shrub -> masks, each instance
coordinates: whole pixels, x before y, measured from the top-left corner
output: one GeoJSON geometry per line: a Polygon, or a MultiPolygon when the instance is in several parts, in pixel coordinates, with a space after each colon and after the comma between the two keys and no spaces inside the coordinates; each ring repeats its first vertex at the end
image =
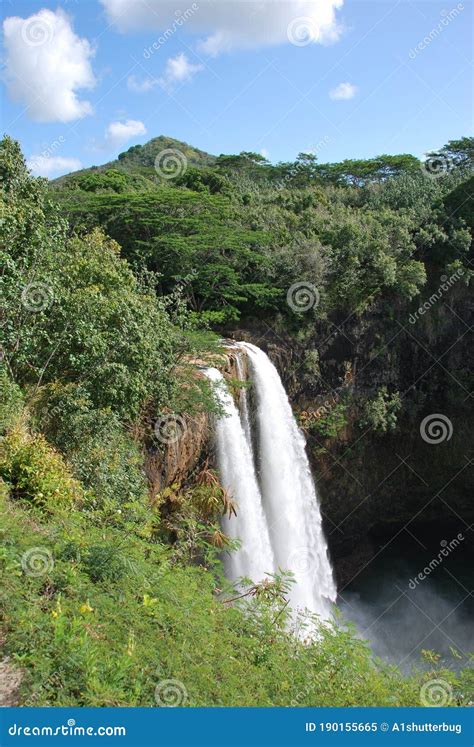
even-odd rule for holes
{"type": "Polygon", "coordinates": [[[50,511],[61,506],[73,505],[82,497],[83,493],[80,483],[73,478],[61,455],[52,448],[41,434],[31,434],[23,428],[19,427],[9,432],[2,440],[2,449],[0,459],[0,476],[6,481],[14,498],[29,501],[50,511]]]}
{"type": "Polygon", "coordinates": [[[383,433],[396,430],[397,424],[397,415],[401,407],[401,401],[399,391],[389,395],[386,386],[382,386],[377,393],[375,399],[366,402],[364,409],[364,414],[360,422],[361,427],[370,427],[374,432],[383,433]]]}
{"type": "Polygon", "coordinates": [[[110,545],[92,545],[88,550],[86,555],[82,562],[83,567],[90,578],[94,583],[105,581],[113,582],[114,583],[120,581],[124,573],[124,566],[119,556],[115,547],[110,545]]]}
{"type": "Polygon", "coordinates": [[[316,419],[310,421],[310,430],[326,438],[335,438],[343,430],[347,423],[346,413],[348,406],[342,403],[337,403],[333,407],[316,419]]]}
{"type": "Polygon", "coordinates": [[[84,387],[73,384],[63,385],[55,383],[43,388],[35,400],[34,409],[37,427],[46,434],[50,442],[65,454],[74,474],[92,493],[91,503],[95,509],[107,506],[110,511],[123,509],[125,504],[146,500],[148,496],[147,483],[142,467],[143,458],[137,445],[126,433],[116,414],[106,409],[95,409],[90,397],[84,387]]]}

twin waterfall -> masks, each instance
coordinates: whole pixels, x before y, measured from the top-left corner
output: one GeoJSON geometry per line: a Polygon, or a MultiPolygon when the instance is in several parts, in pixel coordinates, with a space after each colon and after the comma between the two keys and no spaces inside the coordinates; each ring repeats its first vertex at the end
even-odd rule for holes
{"type": "MultiPolygon", "coordinates": [[[[246,353],[249,364],[249,375],[254,387],[256,401],[255,418],[251,418],[246,389],[242,390],[239,410],[228,390],[223,375],[215,368],[206,369],[206,374],[216,385],[216,392],[225,414],[216,421],[217,460],[222,483],[237,504],[237,515],[223,520],[224,531],[231,537],[241,539],[241,548],[228,554],[225,563],[226,573],[232,581],[244,576],[257,582],[280,569],[293,571],[295,579],[290,596],[292,609],[307,609],[327,619],[336,596],[336,590],[322,527],[318,500],[305,449],[305,440],[296,423],[285,391],[276,369],[262,350],[248,343],[240,343],[236,346],[246,353]]],[[[242,381],[241,363],[237,363],[242,381]]]]}

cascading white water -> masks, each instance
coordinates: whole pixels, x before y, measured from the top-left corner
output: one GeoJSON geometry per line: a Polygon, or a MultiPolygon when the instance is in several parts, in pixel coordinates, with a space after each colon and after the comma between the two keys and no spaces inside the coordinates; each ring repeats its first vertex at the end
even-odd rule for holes
{"type": "Polygon", "coordinates": [[[306,608],[326,618],[330,615],[331,604],[336,598],[336,589],[323,531],[318,499],[305,449],[305,440],[295,420],[285,391],[277,371],[265,353],[250,343],[239,343],[247,353],[250,362],[251,378],[255,388],[257,403],[259,478],[268,530],[277,568],[291,570],[295,578],[290,600],[293,608],[306,608]]]}
{"type": "Polygon", "coordinates": [[[224,558],[226,574],[232,581],[244,576],[257,582],[273,572],[275,562],[270,542],[266,519],[262,507],[262,499],[255,473],[250,443],[244,432],[238,410],[227,388],[223,375],[216,368],[208,368],[205,372],[208,378],[216,384],[216,395],[224,411],[225,415],[217,419],[216,430],[217,458],[222,484],[236,503],[237,516],[223,517],[223,529],[229,537],[241,539],[241,547],[224,558]]]}
{"type": "MultiPolygon", "coordinates": [[[[257,402],[257,434],[253,439],[246,391],[241,398],[241,415],[235,405],[221,373],[213,368],[206,369],[206,376],[217,385],[216,394],[226,414],[216,420],[216,434],[218,465],[223,485],[237,503],[237,515],[223,519],[223,529],[230,537],[241,539],[241,548],[225,558],[226,573],[233,581],[245,575],[256,582],[280,569],[293,571],[295,579],[290,595],[292,610],[306,609],[326,619],[330,616],[331,604],[336,598],[336,590],[323,531],[318,499],[305,450],[305,440],[295,421],[285,390],[276,369],[263,351],[249,343],[238,343],[238,347],[247,354],[257,402]],[[256,459],[253,458],[252,443],[256,444],[256,459]],[[254,469],[258,464],[258,479],[254,469]]],[[[241,361],[237,358],[238,377],[243,380],[241,361]]]]}

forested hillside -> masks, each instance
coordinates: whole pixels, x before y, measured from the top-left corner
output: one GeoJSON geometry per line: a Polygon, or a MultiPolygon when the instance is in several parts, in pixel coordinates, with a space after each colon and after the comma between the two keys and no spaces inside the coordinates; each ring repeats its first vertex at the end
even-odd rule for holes
{"type": "MultiPolygon", "coordinates": [[[[197,452],[193,470],[168,484],[153,479],[151,464],[164,462],[167,444],[176,442],[183,420],[196,432],[219,408],[209,384],[196,373],[195,361],[222,361],[222,337],[244,338],[264,346],[281,370],[321,480],[327,521],[337,521],[340,507],[358,499],[342,470],[336,479],[330,463],[348,450],[354,473],[370,449],[376,466],[390,456],[407,423],[419,420],[427,409],[441,412],[440,397],[453,418],[472,407],[452,378],[468,388],[471,347],[455,316],[469,320],[472,261],[473,140],[453,140],[423,164],[409,154],[320,165],[312,154],[300,154],[295,162],[272,165],[256,153],[212,156],[180,142],[161,137],[131,149],[106,166],[76,172],[51,183],[29,176],[18,144],[7,137],[1,142],[2,368],[1,440],[2,567],[1,632],[13,702],[33,705],[152,705],[171,696],[184,705],[419,705],[423,683],[441,675],[452,687],[454,706],[474,699],[473,669],[445,670],[434,652],[425,652],[425,670],[407,677],[373,659],[368,646],[349,629],[336,624],[322,628],[320,638],[303,641],[290,634],[286,596],[291,579],[283,571],[272,580],[254,585],[240,598],[223,577],[220,553],[233,547],[218,524],[222,514],[233,510],[231,497],[221,488],[209,448],[197,452]],[[459,346],[425,382],[429,362],[409,338],[414,331],[421,346],[428,339],[433,350],[451,334],[459,346]],[[163,439],[156,422],[172,422],[173,434],[163,439]],[[435,304],[449,292],[452,314],[435,304]],[[156,686],[170,679],[172,690],[156,694],[156,686]],[[412,388],[419,375],[424,385],[412,388]]],[[[386,522],[401,521],[408,504],[382,492],[330,547],[340,561],[339,578],[344,579],[343,559],[356,563],[348,547],[386,522]]],[[[454,469],[465,434],[461,426],[433,472],[454,469]]],[[[469,517],[467,473],[462,473],[454,500],[469,517]]],[[[420,469],[426,462],[423,443],[413,450],[420,469]]],[[[443,521],[442,505],[429,518],[443,521]]]]}

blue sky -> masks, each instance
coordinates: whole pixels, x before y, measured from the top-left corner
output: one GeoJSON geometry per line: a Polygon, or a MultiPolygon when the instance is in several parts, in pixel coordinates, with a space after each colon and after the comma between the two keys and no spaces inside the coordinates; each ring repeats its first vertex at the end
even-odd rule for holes
{"type": "Polygon", "coordinates": [[[37,173],[55,176],[81,166],[104,163],[132,145],[164,133],[216,154],[251,150],[264,153],[273,161],[294,159],[299,151],[314,151],[321,162],[388,153],[410,152],[418,156],[472,131],[471,89],[472,85],[472,3],[363,0],[238,0],[147,0],[146,6],[139,0],[68,0],[57,3],[33,0],[16,0],[4,3],[2,130],[18,139],[37,173]],[[188,18],[178,27],[175,20],[189,10],[188,18]],[[173,31],[163,43],[158,42],[166,29],[173,31]],[[53,15],[36,14],[47,8],[53,15]]]}

